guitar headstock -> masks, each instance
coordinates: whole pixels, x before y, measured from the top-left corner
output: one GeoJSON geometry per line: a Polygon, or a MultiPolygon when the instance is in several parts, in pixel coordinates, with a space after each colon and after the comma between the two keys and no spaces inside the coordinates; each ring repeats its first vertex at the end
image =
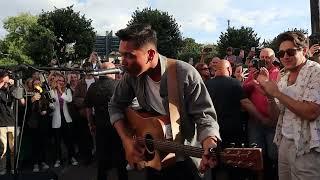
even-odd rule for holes
{"type": "Polygon", "coordinates": [[[263,162],[262,149],[260,148],[228,148],[224,149],[221,155],[222,161],[223,163],[231,166],[234,167],[244,168],[254,170],[262,170],[263,168],[263,162]]]}

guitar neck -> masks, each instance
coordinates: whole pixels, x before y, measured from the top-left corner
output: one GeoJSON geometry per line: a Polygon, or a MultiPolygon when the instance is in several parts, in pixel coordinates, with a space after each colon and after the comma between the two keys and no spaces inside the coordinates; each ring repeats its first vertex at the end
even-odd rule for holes
{"type": "Polygon", "coordinates": [[[152,140],[153,146],[154,144],[155,149],[157,149],[164,152],[177,153],[182,154],[188,156],[196,157],[201,158],[204,152],[204,151],[202,148],[198,147],[190,146],[177,143],[173,142],[167,140],[163,141],[152,140]]]}

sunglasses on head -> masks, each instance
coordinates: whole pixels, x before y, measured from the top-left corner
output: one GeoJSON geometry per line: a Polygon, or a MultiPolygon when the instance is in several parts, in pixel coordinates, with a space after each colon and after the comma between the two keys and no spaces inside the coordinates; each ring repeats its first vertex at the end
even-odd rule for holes
{"type": "Polygon", "coordinates": [[[288,49],[284,51],[285,50],[281,50],[277,53],[278,55],[278,57],[283,58],[285,55],[286,54],[289,56],[295,56],[298,50],[301,50],[301,48],[292,48],[288,49]]]}

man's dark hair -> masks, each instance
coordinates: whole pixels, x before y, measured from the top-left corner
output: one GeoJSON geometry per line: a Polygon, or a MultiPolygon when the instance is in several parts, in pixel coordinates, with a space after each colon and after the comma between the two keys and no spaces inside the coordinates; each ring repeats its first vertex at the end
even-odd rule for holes
{"type": "Polygon", "coordinates": [[[277,46],[279,47],[281,43],[285,41],[289,41],[293,42],[295,47],[299,48],[303,48],[308,47],[308,40],[304,34],[300,32],[294,31],[286,31],[288,32],[281,33],[277,38],[277,46]]]}
{"type": "Polygon", "coordinates": [[[130,41],[134,43],[134,46],[136,49],[139,48],[148,43],[151,43],[155,45],[156,47],[157,43],[157,37],[156,32],[152,29],[150,25],[144,24],[133,24],[121,30],[119,30],[116,34],[116,36],[118,36],[120,40],[125,41],[130,41]]]}
{"type": "Polygon", "coordinates": [[[6,70],[0,69],[0,79],[5,78],[3,77],[9,76],[9,74],[6,70]]]}

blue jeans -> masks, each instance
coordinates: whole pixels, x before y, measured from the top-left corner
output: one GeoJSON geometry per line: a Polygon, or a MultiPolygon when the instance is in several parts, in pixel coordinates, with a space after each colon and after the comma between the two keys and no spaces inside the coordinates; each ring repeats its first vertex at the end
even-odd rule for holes
{"type": "Polygon", "coordinates": [[[249,120],[248,125],[248,136],[249,144],[250,144],[254,143],[258,145],[259,148],[262,148],[264,156],[268,158],[273,161],[276,161],[277,159],[277,154],[278,154],[276,145],[273,143],[273,139],[275,134],[275,128],[262,125],[262,124],[252,120],[249,120]]]}

